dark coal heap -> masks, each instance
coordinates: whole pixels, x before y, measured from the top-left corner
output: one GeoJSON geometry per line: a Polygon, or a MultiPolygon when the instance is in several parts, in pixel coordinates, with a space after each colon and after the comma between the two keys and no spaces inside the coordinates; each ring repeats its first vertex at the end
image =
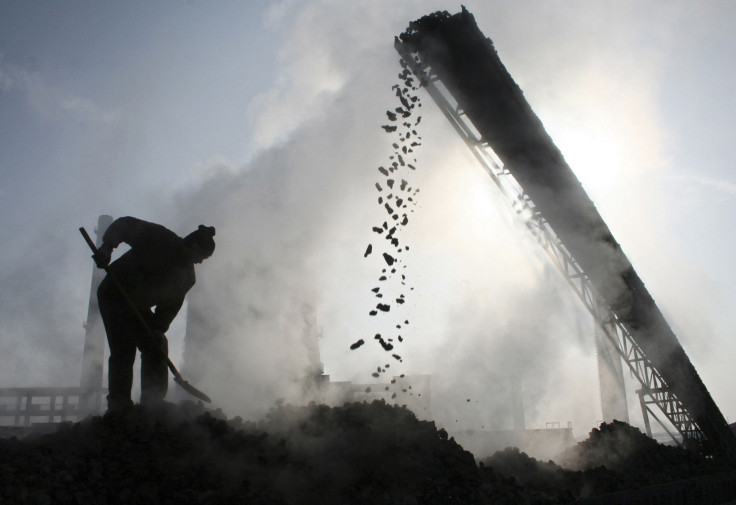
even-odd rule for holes
{"type": "Polygon", "coordinates": [[[483,503],[480,476],[473,457],[432,423],[418,420],[409,410],[380,402],[350,404],[336,408],[322,406],[294,407],[286,405],[275,406],[261,423],[249,423],[237,418],[230,420],[191,404],[172,405],[153,411],[138,406],[123,415],[106,415],[63,426],[53,434],[29,438],[0,440],[0,503],[57,504],[227,504],[231,503],[280,504],[348,503],[359,504],[464,504],[483,503]]]}
{"type": "Polygon", "coordinates": [[[736,470],[733,462],[705,458],[692,451],[677,447],[663,445],[648,437],[636,428],[620,421],[613,421],[591,431],[588,439],[567,450],[556,459],[558,463],[538,461],[515,448],[507,448],[482,461],[481,465],[492,469],[523,487],[531,503],[573,503],[579,499],[638,489],[685,479],[736,470]]]}
{"type": "Polygon", "coordinates": [[[138,406],[123,415],[107,415],[61,426],[56,433],[22,439],[0,439],[0,504],[243,504],[529,504],[574,503],[577,499],[722,470],[721,466],[680,449],[662,446],[622,422],[601,426],[590,438],[564,454],[582,470],[565,469],[555,463],[538,461],[515,449],[505,449],[478,465],[472,456],[432,422],[419,421],[408,409],[379,402],[348,404],[342,407],[277,405],[258,423],[226,418],[220,411],[208,411],[189,402],[151,410],[138,406]]]}
{"type": "Polygon", "coordinates": [[[631,489],[706,474],[721,469],[734,469],[724,460],[706,459],[693,450],[688,450],[675,446],[663,445],[648,437],[636,428],[617,420],[611,423],[604,423],[590,432],[589,438],[560,455],[557,460],[561,465],[572,470],[584,471],[599,467],[604,467],[616,473],[631,489]]]}

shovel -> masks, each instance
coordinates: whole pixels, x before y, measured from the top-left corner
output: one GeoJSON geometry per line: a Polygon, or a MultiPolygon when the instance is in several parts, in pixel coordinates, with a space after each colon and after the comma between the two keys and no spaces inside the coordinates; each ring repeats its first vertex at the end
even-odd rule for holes
{"type": "MultiPolygon", "coordinates": [[[[110,279],[117,288],[132,312],[145,329],[150,336],[153,333],[146,321],[115,275],[106,266],[104,269],[110,279]]],[[[211,398],[190,384],[183,378],[169,358],[166,356],[168,367],[174,376],[174,381],[188,393],[193,396],[207,403],[211,403],[211,398]]],[[[79,229],[85,240],[93,252],[97,254],[97,247],[83,227],[80,227],[79,229]]]]}

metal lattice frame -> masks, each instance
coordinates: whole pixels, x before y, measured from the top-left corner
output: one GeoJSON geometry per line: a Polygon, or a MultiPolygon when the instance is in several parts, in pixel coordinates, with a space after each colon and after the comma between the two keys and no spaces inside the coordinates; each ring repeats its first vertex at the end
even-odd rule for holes
{"type": "Polygon", "coordinates": [[[412,71],[483,167],[520,218],[557,267],[629,368],[630,372],[643,385],[641,394],[649,398],[643,401],[647,405],[656,405],[685,440],[703,441],[706,437],[691,415],[632,337],[629,331],[599,294],[579,264],[570,253],[531,199],[476,129],[460,108],[452,95],[437,76],[432,74],[430,67],[420,67],[412,55],[404,54],[398,43],[396,48],[412,71]]]}

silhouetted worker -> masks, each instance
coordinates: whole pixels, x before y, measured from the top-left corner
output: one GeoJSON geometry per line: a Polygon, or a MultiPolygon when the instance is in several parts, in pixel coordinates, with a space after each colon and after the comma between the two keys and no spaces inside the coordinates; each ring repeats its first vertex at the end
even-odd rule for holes
{"type": "Polygon", "coordinates": [[[164,401],[168,387],[168,372],[167,367],[168,343],[165,334],[182,305],[186,294],[195,283],[194,265],[211,256],[215,248],[214,238],[216,228],[200,225],[197,230],[183,238],[161,225],[148,222],[132,217],[122,217],[112,223],[103,236],[103,242],[94,258],[98,267],[103,268],[109,264],[109,272],[117,278],[152,330],[147,332],[135,315],[118,288],[107,275],[101,283],[97,292],[100,311],[106,331],[110,352],[108,375],[108,411],[123,410],[133,405],[131,394],[136,348],[141,348],[141,403],[149,405],[164,401]],[[121,242],[127,243],[131,249],[110,265],[111,253],[121,242]]]}

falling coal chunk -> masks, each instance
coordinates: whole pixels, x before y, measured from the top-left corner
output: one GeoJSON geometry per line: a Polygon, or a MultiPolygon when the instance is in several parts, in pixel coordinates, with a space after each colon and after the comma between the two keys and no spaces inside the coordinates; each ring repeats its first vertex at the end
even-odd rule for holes
{"type": "Polygon", "coordinates": [[[368,245],[364,254],[364,258],[371,254],[372,250],[372,244],[368,244],[368,245]]]}
{"type": "Polygon", "coordinates": [[[389,351],[393,350],[393,345],[385,340],[379,335],[381,334],[377,334],[374,338],[378,341],[385,351],[389,351]]]}
{"type": "Polygon", "coordinates": [[[389,254],[387,253],[383,253],[383,257],[386,262],[389,266],[393,265],[395,261],[395,258],[389,254]]]}
{"type": "Polygon", "coordinates": [[[362,339],[360,339],[354,343],[350,346],[350,350],[354,350],[359,348],[360,347],[364,344],[364,340],[362,339]]]}

